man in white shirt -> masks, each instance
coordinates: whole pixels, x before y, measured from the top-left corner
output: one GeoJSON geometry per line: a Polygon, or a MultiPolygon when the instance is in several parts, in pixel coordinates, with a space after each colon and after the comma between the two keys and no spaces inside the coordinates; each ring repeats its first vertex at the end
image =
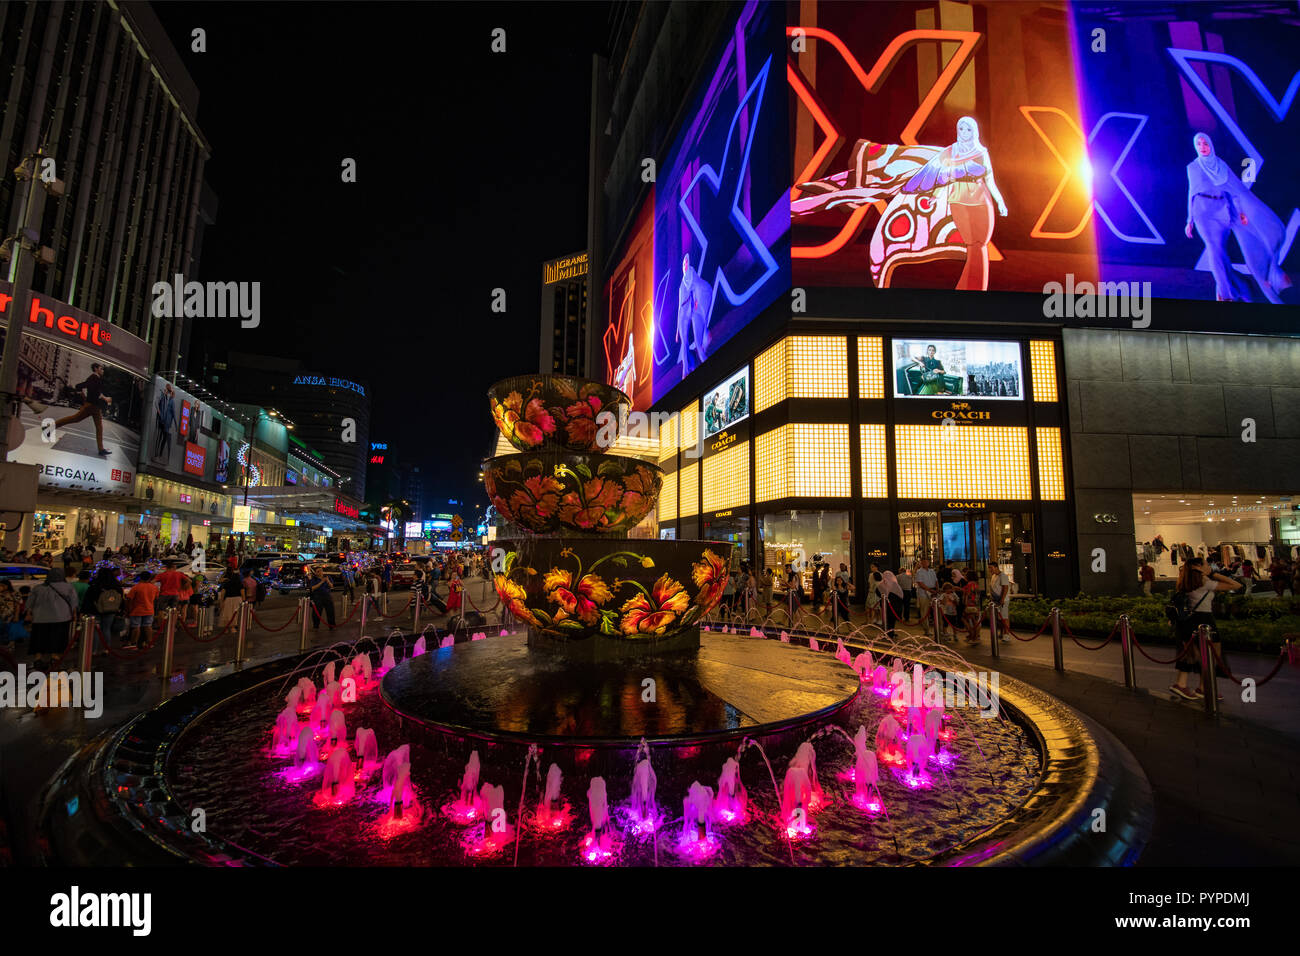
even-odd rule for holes
{"type": "Polygon", "coordinates": [[[1012,590],[1011,578],[1001,571],[997,564],[989,563],[989,593],[993,601],[999,605],[999,614],[1002,631],[1000,641],[1004,643],[1010,643],[1011,639],[1008,633],[1009,627],[1009,607],[1012,590]]]}
{"type": "Polygon", "coordinates": [[[918,611],[922,620],[923,629],[926,634],[930,634],[930,613],[931,603],[937,593],[938,581],[936,572],[930,568],[930,562],[928,558],[923,558],[913,577],[914,582],[917,593],[918,611]]]}

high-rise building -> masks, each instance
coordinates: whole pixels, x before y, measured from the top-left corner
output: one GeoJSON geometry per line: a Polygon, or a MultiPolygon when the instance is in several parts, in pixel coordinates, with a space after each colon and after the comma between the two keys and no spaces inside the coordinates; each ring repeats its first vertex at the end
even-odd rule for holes
{"type": "Polygon", "coordinates": [[[543,263],[543,273],[539,372],[582,376],[587,375],[589,346],[588,297],[588,257],[585,251],[543,263]]]}
{"type": "Polygon", "coordinates": [[[646,534],[732,541],[734,558],[783,573],[844,564],[865,596],[875,576],[926,559],[1022,595],[1137,594],[1142,579],[1167,592],[1195,555],[1236,575],[1300,558],[1300,436],[1294,386],[1300,362],[1293,275],[1300,266],[1288,120],[1257,76],[1292,76],[1300,24],[1268,3],[1094,4],[1050,0],[746,3],[647,3],[619,9],[606,58],[594,66],[588,249],[592,290],[591,376],[620,386],[640,409],[658,413],[663,487],[646,534]],[[1107,57],[1093,56],[1077,38],[1110,35],[1107,57]],[[1256,251],[1243,253],[1226,239],[1226,222],[1256,251]]]}
{"type": "Polygon", "coordinates": [[[296,436],[322,454],[324,463],[339,475],[340,490],[356,499],[365,500],[367,466],[369,458],[370,399],[367,383],[305,366],[300,360],[232,351],[207,360],[202,376],[207,387],[280,412],[294,423],[296,436]]]}
{"type": "Polygon", "coordinates": [[[0,5],[0,81],[4,90],[4,120],[0,127],[0,220],[10,237],[25,226],[35,230],[41,245],[53,250],[50,262],[37,262],[31,281],[32,292],[66,303],[145,340],[150,345],[150,371],[175,369],[186,335],[186,319],[153,316],[153,283],[196,274],[205,224],[215,218],[215,197],[202,181],[210,148],[196,121],[199,92],[148,3],[133,2],[10,2],[0,5]],[[30,188],[10,172],[39,151],[41,176],[63,181],[62,192],[30,188]]]}

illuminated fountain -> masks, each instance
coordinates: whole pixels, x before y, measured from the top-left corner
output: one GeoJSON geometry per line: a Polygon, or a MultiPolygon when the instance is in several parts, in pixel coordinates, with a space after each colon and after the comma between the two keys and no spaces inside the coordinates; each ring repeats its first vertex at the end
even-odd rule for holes
{"type": "Polygon", "coordinates": [[[723,824],[729,825],[745,822],[748,796],[741,780],[739,762],[732,756],[724,764],[718,781],[715,814],[716,819],[723,824]]]}
{"type": "MultiPolygon", "coordinates": [[[[627,536],[655,508],[663,477],[658,462],[620,454],[598,442],[600,414],[626,412],[627,397],[596,382],[531,375],[497,384],[491,392],[496,425],[518,451],[484,462],[485,484],[498,511],[526,534],[494,541],[495,586],[506,625],[471,634],[403,634],[263,664],[272,679],[245,670],[229,707],[190,708],[177,725],[195,720],[215,733],[190,733],[174,767],[223,763],[222,779],[186,778],[192,806],[224,805],[234,783],[261,830],[292,834],[314,819],[332,828],[326,841],[284,840],[286,862],[319,863],[321,853],[336,863],[522,865],[842,864],[862,861],[917,862],[952,853],[963,838],[948,820],[959,809],[963,835],[989,832],[1032,792],[1037,763],[1023,758],[1032,745],[1022,728],[1003,721],[968,721],[959,740],[947,731],[943,704],[924,700],[926,668],[955,668],[963,663],[908,635],[886,641],[866,627],[846,633],[795,623],[755,622],[740,615],[705,626],[727,583],[732,544],[627,536]],[[254,763],[270,770],[250,776],[240,729],[226,729],[247,699],[262,707],[254,763]],[[681,800],[682,816],[669,841],[665,810],[681,800]],[[612,803],[606,779],[627,786],[612,803]],[[535,758],[543,747],[549,759],[544,779],[535,758]],[[768,754],[788,761],[779,779],[768,754]],[[399,745],[380,759],[379,739],[399,745]],[[985,779],[967,785],[976,764],[985,779]]],[[[277,863],[281,849],[250,830],[240,838],[277,863]]],[[[181,839],[187,828],[175,825],[165,839],[181,839]]]]}

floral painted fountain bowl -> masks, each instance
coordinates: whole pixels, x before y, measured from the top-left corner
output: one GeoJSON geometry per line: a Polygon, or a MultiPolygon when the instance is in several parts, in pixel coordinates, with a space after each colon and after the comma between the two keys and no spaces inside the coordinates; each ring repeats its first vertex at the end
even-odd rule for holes
{"type": "Polygon", "coordinates": [[[630,457],[590,453],[534,452],[497,456],[483,462],[484,482],[488,495],[498,511],[525,530],[542,535],[559,531],[588,534],[626,534],[655,508],[664,475],[658,466],[630,457]]]}
{"type": "MultiPolygon", "coordinates": [[[[540,374],[510,377],[497,382],[488,390],[493,418],[499,430],[513,446],[521,451],[530,451],[546,447],[557,447],[577,452],[595,452],[603,450],[598,438],[602,421],[597,417],[608,411],[617,425],[622,410],[631,410],[631,400],[621,391],[608,385],[590,380],[556,375],[540,374]]],[[[611,446],[615,429],[605,430],[611,446]]]]}
{"type": "Polygon", "coordinates": [[[505,608],[534,632],[572,641],[602,636],[630,641],[653,642],[695,627],[701,618],[719,602],[727,582],[732,545],[728,542],[645,539],[611,540],[584,538],[498,540],[494,546],[505,549],[503,569],[494,576],[495,586],[505,608]]]}

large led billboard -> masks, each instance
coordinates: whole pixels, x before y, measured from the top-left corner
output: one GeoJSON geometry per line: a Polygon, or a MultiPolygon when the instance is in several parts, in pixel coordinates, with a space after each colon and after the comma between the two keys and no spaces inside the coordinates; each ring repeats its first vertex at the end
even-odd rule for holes
{"type": "Polygon", "coordinates": [[[751,2],[743,6],[721,49],[705,71],[685,114],[686,118],[656,178],[654,226],[652,393],[656,402],[790,286],[789,253],[790,220],[788,110],[784,69],[785,13],[783,5],[751,2]]]}
{"type": "Polygon", "coordinates": [[[746,419],[750,412],[750,395],[749,368],[746,366],[719,385],[705,394],[703,401],[702,419],[705,438],[709,438],[726,428],[730,427],[746,419]]]}
{"type": "Polygon", "coordinates": [[[970,2],[855,4],[807,1],[787,6],[791,42],[787,49],[792,141],[792,266],[794,284],[1043,292],[1046,283],[1148,282],[1151,297],[1283,302],[1300,218],[1293,104],[1300,17],[1275,4],[1078,4],[982,0],[970,2]]]}
{"type": "Polygon", "coordinates": [[[1020,347],[1017,342],[940,340],[934,339],[894,339],[893,344],[895,396],[905,398],[939,398],[955,396],[1018,401],[1024,397],[1020,347]]]}
{"type": "Polygon", "coordinates": [[[636,410],[647,410],[652,402],[654,361],[653,354],[655,324],[653,311],[654,239],[653,225],[654,203],[653,192],[643,204],[633,224],[622,258],[612,269],[604,291],[608,321],[601,340],[604,368],[604,380],[629,395],[636,410]]]}

